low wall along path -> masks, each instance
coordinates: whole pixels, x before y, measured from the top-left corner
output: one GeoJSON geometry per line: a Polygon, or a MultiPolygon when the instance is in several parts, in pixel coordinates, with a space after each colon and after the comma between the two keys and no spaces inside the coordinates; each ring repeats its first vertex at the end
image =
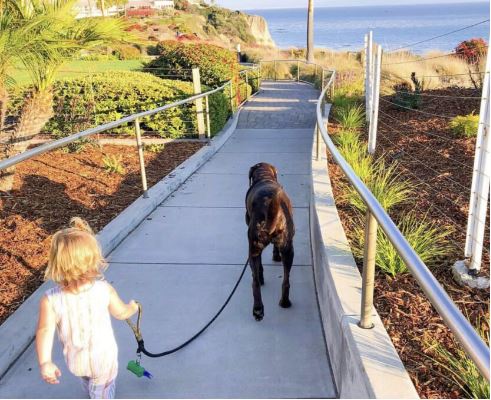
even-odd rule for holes
{"type": "MultiPolygon", "coordinates": [[[[263,161],[274,164],[279,172],[279,180],[292,199],[296,226],[294,267],[291,276],[291,291],[292,309],[283,309],[278,306],[283,271],[280,263],[272,262],[272,249],[268,248],[263,254],[266,284],[262,288],[265,316],[264,321],[256,322],[252,315],[251,275],[249,270],[229,305],[213,325],[197,340],[184,349],[167,357],[155,359],[143,357],[142,365],[155,376],[151,381],[137,378],[125,369],[126,363],[135,357],[136,342],[125,322],[113,321],[119,347],[120,370],[117,383],[117,397],[230,398],[332,398],[337,396],[325,343],[314,284],[309,219],[309,210],[311,191],[311,154],[317,91],[302,83],[265,83],[261,93],[244,106],[236,130],[219,151],[168,198],[111,253],[106,278],[114,285],[125,300],[135,298],[144,305],[142,329],[148,351],[159,352],[174,347],[190,337],[212,317],[225,300],[236,281],[247,258],[247,241],[244,211],[244,197],[248,187],[248,170],[253,164],[263,161]]],[[[54,360],[62,371],[61,384],[52,386],[44,383],[39,376],[34,345],[28,348],[0,381],[0,397],[27,398],[82,397],[83,392],[77,380],[67,370],[63,361],[60,346],[55,344],[54,360]]]]}

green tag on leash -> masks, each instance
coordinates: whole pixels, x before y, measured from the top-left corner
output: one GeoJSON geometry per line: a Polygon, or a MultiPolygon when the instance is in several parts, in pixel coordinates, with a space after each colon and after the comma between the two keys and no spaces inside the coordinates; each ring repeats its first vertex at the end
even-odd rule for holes
{"type": "Polygon", "coordinates": [[[144,376],[150,379],[152,378],[152,374],[145,370],[145,368],[140,365],[137,361],[132,360],[127,364],[127,369],[133,373],[138,377],[140,378],[140,377],[144,376]]]}

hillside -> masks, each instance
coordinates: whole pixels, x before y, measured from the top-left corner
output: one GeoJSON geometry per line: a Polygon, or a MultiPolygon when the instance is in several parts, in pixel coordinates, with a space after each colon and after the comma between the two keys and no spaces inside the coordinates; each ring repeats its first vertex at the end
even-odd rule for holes
{"type": "Polygon", "coordinates": [[[261,16],[249,15],[239,11],[234,11],[221,7],[204,5],[198,6],[183,2],[176,2],[176,9],[162,10],[154,15],[144,16],[136,16],[131,12],[127,12],[128,18],[131,23],[129,30],[138,35],[141,40],[151,44],[159,41],[173,39],[211,42],[225,47],[234,48],[238,43],[245,47],[276,47],[270,33],[266,22],[261,16]]]}

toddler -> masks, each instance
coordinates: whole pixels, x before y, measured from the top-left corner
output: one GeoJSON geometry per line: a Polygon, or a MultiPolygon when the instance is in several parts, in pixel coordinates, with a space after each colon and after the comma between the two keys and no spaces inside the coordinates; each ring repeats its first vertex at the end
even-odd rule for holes
{"type": "Polygon", "coordinates": [[[128,305],[122,301],[113,287],[103,280],[102,272],[107,268],[99,246],[90,226],[80,218],[72,218],[69,228],[58,231],[53,237],[45,278],[54,281],[58,286],[47,291],[40,301],[40,311],[36,337],[36,347],[41,375],[47,383],[58,384],[61,373],[57,366],[52,362],[51,356],[55,327],[62,345],[64,357],[69,370],[81,379],[82,383],[90,398],[115,398],[115,379],[118,372],[117,347],[111,323],[110,315],[120,320],[129,319],[139,308],[133,299],[128,305]]]}

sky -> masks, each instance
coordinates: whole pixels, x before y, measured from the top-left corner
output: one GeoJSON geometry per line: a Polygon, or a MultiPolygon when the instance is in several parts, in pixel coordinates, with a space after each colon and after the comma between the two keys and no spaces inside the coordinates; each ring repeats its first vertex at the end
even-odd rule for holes
{"type": "MultiPolygon", "coordinates": [[[[314,7],[344,6],[392,5],[403,4],[421,4],[456,3],[471,3],[483,0],[397,0],[314,0],[314,7]]],[[[309,0],[216,0],[217,4],[228,8],[241,10],[252,9],[283,8],[304,8],[309,0]]]]}

